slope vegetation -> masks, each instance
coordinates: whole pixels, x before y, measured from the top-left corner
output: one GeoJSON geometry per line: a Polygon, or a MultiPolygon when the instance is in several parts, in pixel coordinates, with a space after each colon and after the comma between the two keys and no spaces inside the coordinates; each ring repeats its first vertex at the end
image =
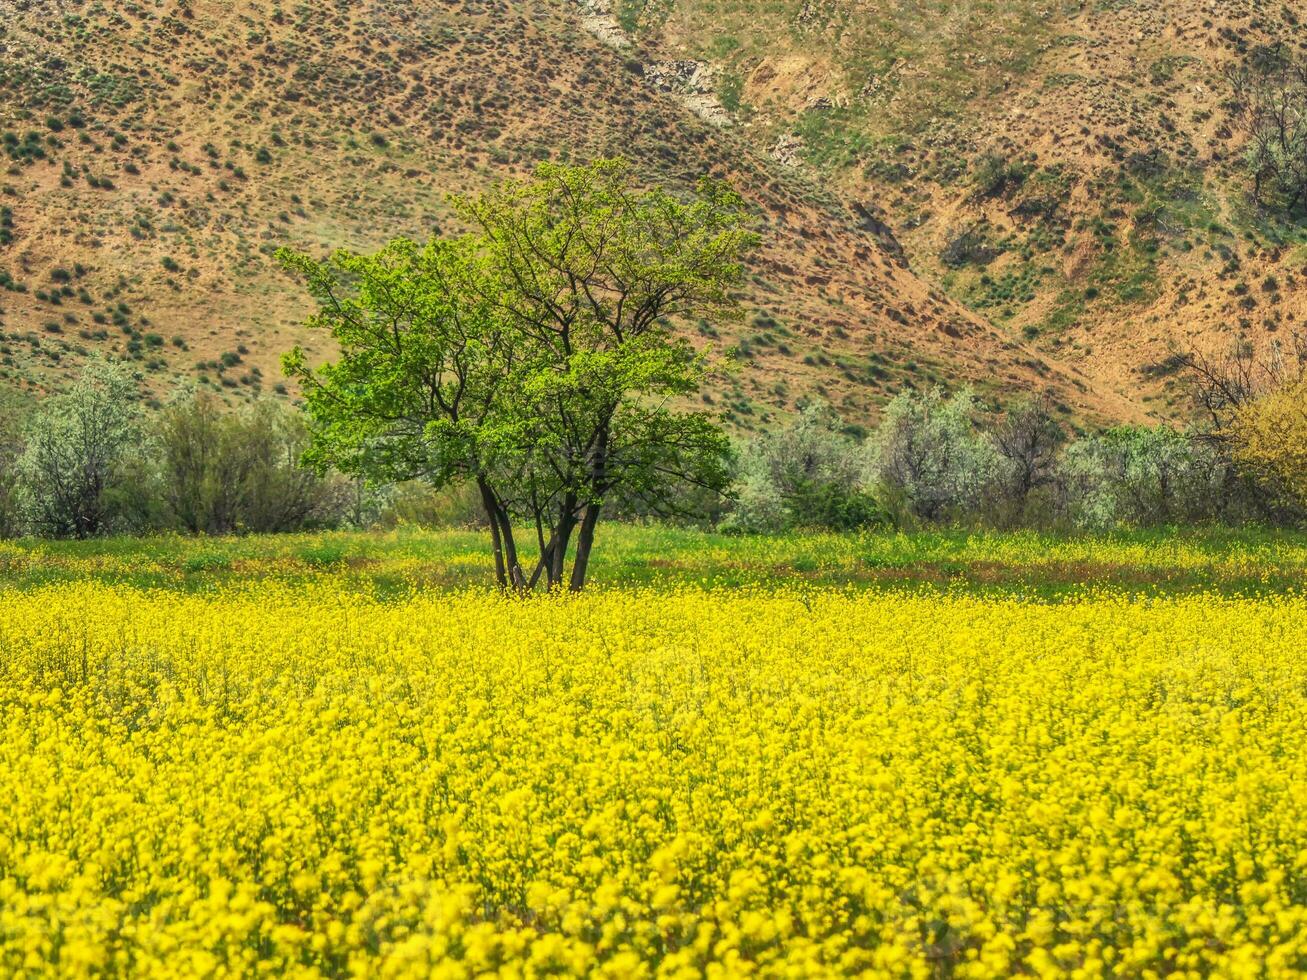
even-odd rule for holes
{"type": "Polygon", "coordinates": [[[685,330],[737,356],[707,396],[747,429],[818,394],[859,422],[901,384],[970,380],[998,396],[1043,386],[1077,417],[1128,417],[1137,406],[1109,388],[1096,389],[1050,354],[1032,351],[1008,327],[995,327],[914,274],[878,209],[876,186],[821,183],[820,174],[784,165],[756,145],[731,113],[718,120],[654,72],[611,11],[527,0],[446,0],[298,5],[268,0],[159,0],[109,4],[68,0],[53,17],[48,4],[9,2],[0,25],[0,126],[4,230],[0,243],[0,381],[39,391],[57,385],[93,350],[114,351],[138,359],[147,391],[158,397],[184,378],[221,388],[235,398],[279,386],[276,358],[299,337],[305,299],[270,258],[278,244],[366,249],[396,235],[420,236],[451,226],[444,195],[529,169],[537,161],[626,153],[650,180],[685,185],[705,171],[729,177],[755,205],[766,243],[751,274],[746,319],[727,331],[686,323],[685,330]]]}
{"type": "Polygon", "coordinates": [[[793,0],[762,5],[716,0],[620,0],[613,14],[652,58],[689,60],[711,84],[734,124],[751,142],[844,196],[875,200],[886,213],[917,273],[980,316],[1019,335],[1049,356],[1081,368],[1099,392],[1122,391],[1149,413],[1167,417],[1183,410],[1173,371],[1176,346],[1226,347],[1238,341],[1265,344],[1302,325],[1307,313],[1307,228],[1250,207],[1240,132],[1226,72],[1280,51],[1301,53],[1307,45],[1307,4],[1300,0],[1170,0],[1163,4],[1130,0],[1001,0],[965,4],[933,0],[871,5],[850,0],[793,0]]]}

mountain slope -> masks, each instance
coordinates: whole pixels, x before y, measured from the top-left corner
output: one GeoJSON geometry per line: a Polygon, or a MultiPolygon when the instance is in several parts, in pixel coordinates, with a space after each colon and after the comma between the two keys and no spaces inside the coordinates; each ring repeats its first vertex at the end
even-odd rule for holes
{"type": "Polygon", "coordinates": [[[0,22],[0,130],[8,170],[0,180],[8,228],[0,244],[0,381],[39,391],[58,386],[92,350],[113,351],[139,360],[147,391],[160,396],[184,378],[216,386],[238,397],[278,385],[277,358],[301,337],[305,298],[270,259],[276,246],[371,248],[396,235],[422,236],[450,225],[444,197],[529,168],[537,161],[626,153],[648,180],[686,186],[704,171],[727,176],[755,205],[764,241],[747,293],[748,320],[717,338],[704,326],[685,328],[739,355],[709,397],[747,429],[813,395],[825,396],[852,421],[864,421],[901,384],[970,381],[1004,399],[1029,388],[1049,388],[1068,413],[1090,418],[1133,417],[1138,406],[1109,387],[1096,389],[1077,374],[967,310],[913,273],[879,214],[875,187],[859,195],[823,190],[812,176],[777,163],[734,124],[719,125],[649,69],[620,33],[604,35],[604,13],[530,0],[430,0],[293,6],[272,0],[166,0],[108,5],[67,0],[53,19],[48,4],[10,1],[0,22]]]}
{"type": "Polygon", "coordinates": [[[1120,390],[1153,415],[1168,416],[1184,410],[1171,370],[1175,346],[1224,347],[1238,340],[1264,344],[1307,317],[1307,226],[1253,209],[1227,72],[1274,52],[1307,50],[1307,3],[1236,0],[1133,0],[865,3],[860,0],[791,0],[758,6],[723,0],[618,0],[614,11],[650,59],[692,59],[731,112],[732,124],[751,140],[842,195],[877,199],[898,234],[916,272],[972,311],[1029,340],[1046,355],[1081,368],[1099,391],[1120,390]]]}

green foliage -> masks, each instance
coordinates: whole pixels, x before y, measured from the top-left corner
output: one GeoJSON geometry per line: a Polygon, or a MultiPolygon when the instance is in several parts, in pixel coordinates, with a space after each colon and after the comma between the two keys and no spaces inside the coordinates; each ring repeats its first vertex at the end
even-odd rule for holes
{"type": "Polygon", "coordinates": [[[991,310],[997,318],[1011,317],[1019,306],[1030,303],[1036,298],[1037,288],[1042,277],[1041,269],[1029,264],[1008,268],[995,275],[984,273],[967,293],[968,304],[977,309],[991,310]]]}
{"type": "Polygon", "coordinates": [[[734,531],[775,532],[799,527],[850,530],[882,524],[885,517],[872,495],[863,489],[858,445],[842,431],[844,426],[828,407],[814,403],[806,408],[791,424],[760,436],[750,443],[742,455],[737,505],[725,528],[734,531]]]}
{"type": "Polygon", "coordinates": [[[978,199],[1004,196],[1021,186],[1034,170],[1032,165],[1023,161],[1010,161],[1000,154],[991,152],[984,155],[976,162],[973,174],[974,196],[978,199]]]}
{"type": "MultiPolygon", "coordinates": [[[[1211,526],[1089,534],[1067,530],[1002,532],[942,528],[908,533],[895,529],[826,534],[805,530],[776,535],[729,535],[667,526],[610,524],[602,529],[603,547],[596,550],[594,580],[606,586],[637,586],[649,589],[767,587],[799,580],[817,587],[910,589],[1082,601],[1086,579],[1136,595],[1219,594],[1239,598],[1300,590],[1307,567],[1307,535],[1297,530],[1211,526]]],[[[73,579],[172,591],[207,589],[237,573],[242,582],[302,582],[307,572],[296,556],[321,549],[344,552],[348,563],[324,568],[338,586],[376,596],[410,596],[416,591],[483,587],[490,564],[476,554],[480,531],[448,528],[430,531],[404,525],[389,533],[353,532],[247,536],[221,539],[174,535],[70,541],[15,541],[0,548],[0,576],[6,587],[20,589],[73,579]]]]}
{"type": "Polygon", "coordinates": [[[303,277],[320,308],[310,323],[333,334],[341,359],[312,371],[299,350],[286,358],[286,372],[300,381],[313,424],[311,461],[376,480],[424,479],[437,488],[470,480],[477,486],[493,534],[500,584],[529,585],[518,556],[513,521],[523,518],[535,527],[541,556],[530,581],[544,574],[551,585],[562,584],[563,562],[574,530],[579,534],[571,581],[580,588],[601,508],[622,499],[657,507],[668,484],[725,485],[727,443],[708,415],[671,406],[695,392],[706,363],[670,326],[678,318],[723,316],[734,311],[732,289],[743,277],[742,257],[757,239],[743,228],[742,201],[725,187],[705,179],[688,202],[660,190],[638,191],[625,162],[601,161],[585,168],[542,164],[532,180],[504,183],[476,198],[454,199],[454,209],[474,231],[462,237],[418,243],[399,239],[372,256],[338,252],[323,263],[283,249],[282,263],[303,277]]]}
{"type": "Polygon", "coordinates": [[[1229,72],[1233,105],[1246,137],[1245,158],[1254,200],[1260,205],[1290,217],[1300,218],[1307,213],[1307,60],[1292,53],[1283,46],[1261,46],[1252,50],[1243,65],[1229,72]]]}
{"type": "Polygon", "coordinates": [[[348,557],[348,553],[340,543],[316,542],[295,552],[297,559],[314,568],[329,568],[343,565],[348,557]]]}
{"type": "Polygon", "coordinates": [[[937,387],[923,394],[907,390],[892,400],[886,408],[881,424],[868,445],[871,477],[879,488],[882,499],[905,518],[926,521],[946,520],[974,510],[997,479],[1001,465],[996,450],[974,425],[975,397],[969,388],[950,396],[937,387]]]}
{"type": "Polygon", "coordinates": [[[46,398],[31,415],[25,428],[25,447],[17,465],[29,523],[46,535],[57,537],[88,538],[131,523],[141,485],[134,477],[141,441],[135,381],[123,366],[105,361],[91,361],[77,382],[64,393],[46,398]]]}
{"type": "Polygon", "coordinates": [[[232,562],[228,556],[210,551],[203,551],[187,556],[182,562],[182,567],[186,572],[194,574],[211,574],[215,572],[225,572],[231,570],[232,562]]]}
{"type": "Polygon", "coordinates": [[[635,34],[644,27],[660,25],[672,11],[675,5],[674,0],[615,0],[613,7],[619,23],[628,34],[635,34]]]}
{"type": "Polygon", "coordinates": [[[1227,469],[1211,446],[1180,430],[1162,426],[1123,426],[1071,444],[1058,465],[1058,478],[1065,512],[1074,526],[1099,529],[1116,526],[1145,527],[1189,522],[1217,517],[1226,492],[1227,469]]]}
{"type": "Polygon", "coordinates": [[[967,265],[987,265],[1004,252],[1003,246],[992,240],[992,229],[986,221],[973,223],[951,236],[940,253],[940,261],[949,268],[960,268],[967,265]]]}
{"type": "Polygon", "coordinates": [[[742,95],[745,80],[743,75],[735,72],[727,72],[722,74],[718,87],[718,96],[722,105],[728,112],[735,113],[740,112],[742,95]]]}
{"type": "Polygon", "coordinates": [[[91,93],[92,103],[109,108],[121,108],[141,98],[143,93],[140,83],[129,75],[120,75],[104,72],[86,73],[83,83],[91,93]]]}
{"type": "Polygon", "coordinates": [[[831,107],[822,109],[810,109],[797,119],[797,131],[805,143],[804,157],[814,165],[836,169],[850,167],[872,154],[877,144],[860,123],[862,116],[861,109],[854,107],[831,107]]]}
{"type": "Polygon", "coordinates": [[[301,415],[278,403],[259,402],[239,412],[226,411],[213,394],[191,393],[164,409],[156,429],[159,449],[159,485],[169,524],[190,533],[285,532],[331,523],[340,506],[338,487],[299,464],[309,438],[301,415]]]}
{"type": "Polygon", "coordinates": [[[7,132],[0,136],[0,145],[11,159],[21,164],[27,165],[39,160],[45,159],[47,155],[40,133],[33,131],[29,131],[20,138],[16,133],[7,132]]]}
{"type": "Polygon", "coordinates": [[[16,536],[22,527],[22,516],[20,503],[18,462],[23,452],[23,419],[28,407],[12,392],[0,387],[0,539],[16,536]]]}

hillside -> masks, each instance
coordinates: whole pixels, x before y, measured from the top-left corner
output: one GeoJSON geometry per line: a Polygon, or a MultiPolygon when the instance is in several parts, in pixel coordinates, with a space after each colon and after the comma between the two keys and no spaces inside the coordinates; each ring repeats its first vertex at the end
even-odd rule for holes
{"type": "Polygon", "coordinates": [[[684,183],[705,171],[727,174],[756,204],[767,244],[754,271],[749,318],[737,334],[710,339],[740,352],[739,363],[714,396],[745,428],[813,393],[827,397],[852,419],[862,419],[901,382],[968,379],[1002,392],[1047,384],[1076,414],[1116,415],[1125,403],[1102,395],[937,292],[904,267],[891,235],[857,199],[841,199],[748,147],[730,126],[718,126],[648,81],[633,55],[603,42],[574,8],[532,3],[347,4],[291,11],[269,0],[151,4],[65,4],[63,19],[51,20],[44,4],[8,4],[0,57],[9,168],[3,188],[12,230],[0,252],[4,280],[2,368],[12,383],[39,389],[59,384],[90,349],[115,350],[139,358],[150,391],[160,395],[184,377],[244,393],[277,385],[277,358],[298,336],[305,300],[269,259],[276,245],[369,248],[394,235],[423,235],[447,222],[443,199],[447,191],[471,189],[544,158],[629,153],[650,179],[684,183]]]}
{"type": "Polygon", "coordinates": [[[1307,3],[1211,0],[954,3],[935,2],[871,5],[850,0],[796,0],[762,6],[718,0],[624,0],[609,10],[654,58],[690,60],[750,142],[841,195],[872,197],[884,208],[916,273],[971,310],[1029,341],[1043,354],[1083,370],[1098,391],[1123,391],[1154,415],[1182,412],[1170,357],[1177,345],[1224,349],[1237,339],[1262,344],[1307,318],[1307,227],[1253,209],[1227,73],[1277,50],[1301,52],[1307,44],[1307,3]]]}
{"type": "MultiPolygon", "coordinates": [[[[746,321],[718,337],[691,323],[685,329],[739,355],[708,397],[747,429],[817,393],[861,423],[901,384],[970,381],[997,398],[1047,386],[1069,414],[1089,419],[1142,418],[1162,388],[1167,343],[1181,330],[1210,342],[1231,330],[1235,306],[1255,333],[1302,316],[1302,259],[1293,246],[1268,251],[1219,160],[1219,110],[1189,103],[1198,80],[1219,72],[1226,28],[1247,5],[1175,2],[1164,16],[1117,2],[1094,10],[1009,0],[950,17],[954,4],[895,4],[893,16],[840,0],[751,4],[685,0],[632,3],[462,0],[297,6],[266,0],[162,0],[51,5],[7,0],[0,23],[0,131],[7,168],[0,180],[0,382],[36,392],[59,385],[91,350],[117,351],[138,359],[148,393],[161,398],[182,379],[215,385],[235,397],[279,387],[278,355],[301,337],[305,299],[269,257],[277,246],[370,248],[395,235],[421,236],[450,224],[443,196],[529,169],[535,161],[627,153],[649,180],[684,185],[705,171],[728,176],[754,204],[766,244],[752,272],[746,321]],[[1183,233],[1141,233],[1139,219],[1152,194],[1169,195],[1161,226],[1183,219],[1183,233]],[[1121,165],[1162,136],[1168,160],[1160,173],[1121,165]],[[1006,175],[993,194],[975,193],[984,166],[1006,175]],[[1103,185],[1108,175],[1135,173],[1128,186],[1103,185]],[[1191,180],[1177,206],[1176,174],[1191,180]]],[[[1221,99],[1209,83],[1203,106],[1221,99]]]]}

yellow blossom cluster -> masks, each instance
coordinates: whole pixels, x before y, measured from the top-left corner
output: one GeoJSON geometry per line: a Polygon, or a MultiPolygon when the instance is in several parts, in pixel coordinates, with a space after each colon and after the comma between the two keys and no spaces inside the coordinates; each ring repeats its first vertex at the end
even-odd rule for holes
{"type": "Polygon", "coordinates": [[[224,587],[188,594],[79,582],[0,593],[0,975],[540,976],[1007,976],[1276,976],[1307,970],[1307,600],[1193,596],[1143,601],[1097,592],[1061,604],[937,595],[775,590],[614,590],[568,599],[520,600],[474,591],[377,601],[323,577],[318,582],[224,587]]]}

